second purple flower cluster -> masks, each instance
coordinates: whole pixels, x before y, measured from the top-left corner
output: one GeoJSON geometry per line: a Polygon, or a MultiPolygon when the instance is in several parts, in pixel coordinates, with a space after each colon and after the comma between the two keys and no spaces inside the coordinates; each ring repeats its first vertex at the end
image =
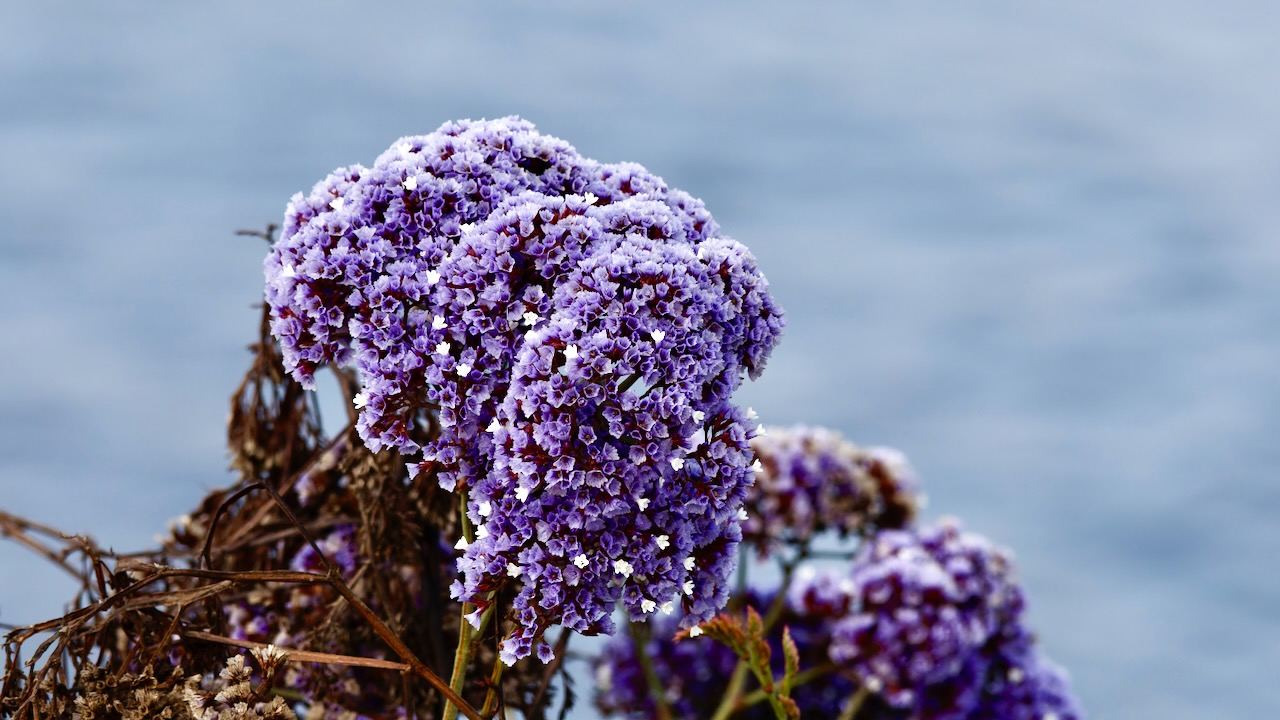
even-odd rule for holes
{"type": "MultiPolygon", "coordinates": [[[[743,531],[764,558],[782,544],[798,549],[788,562],[805,558],[816,535],[828,531],[860,542],[847,567],[800,565],[785,588],[767,594],[749,589],[741,600],[768,618],[775,599],[779,602],[769,637],[775,675],[781,676],[781,627],[788,627],[807,675],[791,694],[805,718],[837,718],[853,704],[858,720],[1079,720],[1082,716],[1063,671],[1041,654],[1025,624],[1024,599],[1009,553],[949,520],[927,528],[911,523],[919,487],[904,458],[894,450],[861,450],[830,430],[800,427],[770,430],[751,442],[760,457],[759,480],[749,492],[747,504],[754,512],[743,531]]],[[[729,648],[705,639],[674,640],[677,624],[669,621],[657,627],[644,648],[623,637],[612,641],[596,665],[600,688],[596,704],[608,714],[644,719],[656,716],[655,698],[640,657],[647,653],[673,718],[710,718],[723,698],[736,657],[729,648]]],[[[735,712],[734,717],[761,718],[773,716],[765,703],[735,712]]]]}

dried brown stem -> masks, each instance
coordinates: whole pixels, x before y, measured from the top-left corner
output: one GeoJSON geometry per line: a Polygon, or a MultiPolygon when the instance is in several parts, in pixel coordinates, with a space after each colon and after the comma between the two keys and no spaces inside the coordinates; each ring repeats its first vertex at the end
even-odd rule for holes
{"type": "Polygon", "coordinates": [[[0,535],[11,539],[45,558],[59,567],[77,580],[83,579],[83,575],[65,560],[69,552],[57,553],[31,536],[30,531],[35,531],[41,534],[58,537],[62,539],[67,538],[51,528],[11,514],[0,509],[0,535]]]}
{"type": "MultiPolygon", "coordinates": [[[[410,672],[411,668],[408,664],[374,658],[369,658],[284,648],[279,649],[286,651],[285,661],[309,662],[410,672]]],[[[248,649],[267,647],[269,644],[230,638],[201,631],[188,630],[183,633],[185,637],[248,649]]]]}

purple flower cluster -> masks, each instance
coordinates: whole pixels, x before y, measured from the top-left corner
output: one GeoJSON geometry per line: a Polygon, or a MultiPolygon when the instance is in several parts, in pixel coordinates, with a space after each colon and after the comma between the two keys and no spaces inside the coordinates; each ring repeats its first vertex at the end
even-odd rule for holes
{"type": "Polygon", "coordinates": [[[977,535],[962,532],[954,522],[914,532],[885,531],[871,540],[854,560],[846,587],[852,587],[848,614],[833,625],[829,656],[885,705],[877,717],[931,720],[984,720],[1055,717],[1059,720],[1071,720],[1081,717],[1061,671],[1040,656],[1022,622],[1024,600],[1007,553],[977,535]]]}
{"type": "MultiPolygon", "coordinates": [[[[1040,653],[1023,622],[1023,598],[1006,553],[978,536],[962,532],[954,523],[917,532],[887,531],[869,541],[849,569],[799,569],[786,589],[785,607],[770,635],[775,675],[781,673],[780,629],[787,626],[800,654],[802,672],[834,662],[838,670],[810,678],[792,691],[804,719],[838,717],[860,686],[871,692],[856,717],[865,720],[1079,720],[1082,716],[1064,672],[1040,653]]],[[[673,641],[674,622],[659,623],[646,649],[675,718],[707,718],[724,694],[735,656],[727,647],[704,640],[673,641]]],[[[638,718],[656,715],[636,649],[628,637],[611,640],[597,663],[597,705],[608,714],[638,718]]],[[[774,595],[749,592],[747,602],[764,614],[774,595]]],[[[772,717],[766,704],[750,709],[743,717],[772,717]]]]}
{"type": "Polygon", "coordinates": [[[517,118],[447,124],[428,136],[403,138],[369,168],[343,168],[288,205],[284,233],[264,264],[273,329],[292,375],[307,386],[325,363],[354,364],[361,376],[358,430],[369,448],[423,453],[410,472],[434,472],[444,488],[469,487],[468,513],[478,532],[461,559],[454,597],[484,606],[494,591],[521,580],[512,608],[517,629],[501,648],[508,663],[530,654],[548,626],[558,623],[582,633],[611,632],[610,610],[620,598],[635,618],[681,606],[691,624],[710,618],[724,603],[735,556],[742,500],[752,480],[748,421],[729,398],[745,377],[758,375],[780,334],[783,320],[749,251],[720,233],[701,203],[634,164],[599,164],[517,118]]]}
{"type": "Polygon", "coordinates": [[[868,534],[879,529],[899,529],[909,524],[915,514],[918,482],[903,454],[888,448],[858,448],[834,431],[817,427],[798,426],[790,428],[769,428],[767,433],[754,437],[751,444],[759,462],[756,484],[749,492],[747,506],[749,518],[743,524],[743,540],[752,544],[762,557],[769,555],[778,543],[805,546],[816,533],[835,529],[842,537],[851,534],[868,534]]]}

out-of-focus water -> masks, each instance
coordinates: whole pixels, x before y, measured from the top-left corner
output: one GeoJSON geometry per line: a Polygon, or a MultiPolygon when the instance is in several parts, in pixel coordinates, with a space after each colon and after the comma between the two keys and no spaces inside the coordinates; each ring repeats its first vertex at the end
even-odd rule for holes
{"type": "MultiPolygon", "coordinates": [[[[227,401],[248,356],[264,245],[230,233],[279,219],[286,199],[341,164],[368,162],[400,135],[429,132],[446,119],[519,113],[601,161],[635,160],[704,200],[727,232],[753,248],[790,318],[789,330],[766,375],[741,395],[771,423],[827,423],[861,442],[900,446],[922,471],[934,515],[947,513],[1016,550],[1045,649],[1070,669],[1092,718],[1278,717],[1280,651],[1280,444],[1280,284],[1280,100],[1273,77],[1280,60],[1280,7],[1253,2],[922,3],[889,3],[453,3],[236,3],[128,8],[55,2],[8,7],[0,31],[0,374],[0,505],[128,550],[147,545],[164,524],[228,478],[221,441],[227,401]]],[[[0,622],[28,622],[54,615],[70,589],[48,565],[0,543],[0,622]]]]}

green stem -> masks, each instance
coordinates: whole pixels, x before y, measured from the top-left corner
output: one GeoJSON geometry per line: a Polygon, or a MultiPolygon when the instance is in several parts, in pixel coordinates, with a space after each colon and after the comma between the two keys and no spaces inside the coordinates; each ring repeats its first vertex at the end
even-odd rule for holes
{"type": "Polygon", "coordinates": [[[666,700],[661,681],[658,676],[648,651],[648,644],[650,633],[646,623],[643,628],[640,623],[628,621],[628,625],[637,656],[646,679],[650,695],[655,705],[655,716],[657,720],[672,720],[671,712],[666,700]]]}
{"type": "Polygon", "coordinates": [[[841,714],[838,720],[853,720],[870,693],[865,686],[862,686],[850,697],[841,714]]]}
{"type": "MultiPolygon", "coordinates": [[[[740,707],[739,700],[744,688],[750,668],[746,660],[740,659],[735,667],[722,699],[711,720],[726,720],[740,707]]],[[[786,591],[795,568],[806,556],[805,551],[801,551],[795,558],[782,563],[783,580],[778,592],[762,620],[766,632],[777,622],[785,608],[786,591]]]]}
{"type": "MultiPolygon", "coordinates": [[[[835,671],[837,666],[829,663],[797,673],[793,679],[791,685],[792,689],[803,685],[825,676],[835,671]]],[[[738,706],[739,709],[745,709],[769,699],[769,695],[760,688],[743,696],[738,706]]]]}
{"type": "Polygon", "coordinates": [[[781,616],[786,604],[786,592],[794,566],[787,566],[784,571],[784,576],[783,583],[762,619],[763,627],[766,634],[771,630],[781,616]]]}
{"type": "Polygon", "coordinates": [[[745,661],[740,660],[735,667],[720,704],[713,715],[712,720],[727,720],[737,708],[739,697],[743,690],[750,669],[745,661]]]}
{"type": "MultiPolygon", "coordinates": [[[[474,631],[466,616],[475,610],[474,606],[469,603],[463,602],[459,622],[459,634],[450,682],[450,687],[454,693],[461,695],[469,663],[474,631]]],[[[474,534],[467,513],[469,493],[464,487],[460,494],[460,524],[462,535],[468,544],[474,540],[474,534]]],[[[447,700],[441,720],[456,720],[459,708],[447,700]]]]}
{"type": "Polygon", "coordinates": [[[740,544],[738,550],[739,554],[737,571],[736,576],[736,588],[734,610],[741,610],[740,605],[746,603],[747,566],[750,560],[746,544],[740,544]]]}
{"type": "Polygon", "coordinates": [[[488,690],[480,713],[486,717],[491,717],[496,710],[497,700],[500,693],[502,672],[505,664],[499,659],[495,659],[490,678],[490,685],[488,690]]]}

